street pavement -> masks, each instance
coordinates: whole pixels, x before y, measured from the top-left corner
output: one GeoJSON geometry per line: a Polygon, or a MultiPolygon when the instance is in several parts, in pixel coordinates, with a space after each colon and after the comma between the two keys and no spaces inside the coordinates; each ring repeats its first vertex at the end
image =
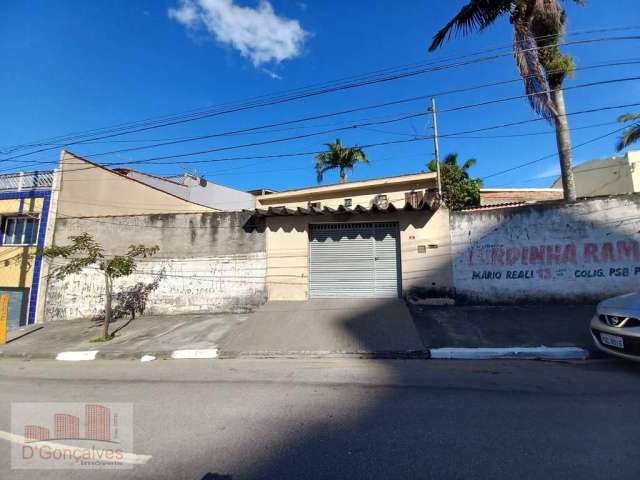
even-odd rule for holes
{"type": "Polygon", "coordinates": [[[247,321],[232,329],[221,339],[219,344],[223,355],[242,356],[261,355],[301,355],[350,354],[389,355],[393,356],[415,354],[426,356],[424,346],[417,332],[406,304],[403,299],[375,299],[367,298],[337,299],[311,299],[307,301],[272,301],[262,306],[250,315],[247,321]]]}
{"type": "Polygon", "coordinates": [[[437,478],[598,479],[604,478],[637,479],[640,474],[640,408],[640,365],[611,359],[569,363],[509,361],[366,360],[342,358],[317,360],[259,359],[158,361],[145,364],[121,360],[67,363],[42,360],[26,361],[7,359],[0,361],[0,431],[10,431],[11,402],[132,402],[134,411],[134,453],[153,456],[146,464],[122,471],[92,471],[10,470],[10,443],[0,438],[0,479],[110,479],[115,478],[212,480],[221,479],[437,478]]]}

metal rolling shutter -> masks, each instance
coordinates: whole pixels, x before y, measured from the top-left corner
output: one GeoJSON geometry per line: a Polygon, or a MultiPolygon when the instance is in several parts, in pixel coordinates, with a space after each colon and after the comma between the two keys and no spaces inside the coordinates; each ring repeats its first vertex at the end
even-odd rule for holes
{"type": "Polygon", "coordinates": [[[398,232],[398,223],[387,223],[310,224],[309,265],[310,298],[351,297],[398,297],[398,258],[397,254],[398,232]]]}

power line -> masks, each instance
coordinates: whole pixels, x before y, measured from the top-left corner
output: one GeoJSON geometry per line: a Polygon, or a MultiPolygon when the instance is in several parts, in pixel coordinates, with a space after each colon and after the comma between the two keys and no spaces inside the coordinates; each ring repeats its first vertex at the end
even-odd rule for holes
{"type": "MultiPolygon", "coordinates": [[[[253,108],[278,104],[309,97],[321,95],[338,91],[351,89],[374,84],[386,82],[423,74],[471,65],[493,60],[512,55],[510,53],[497,54],[457,63],[448,64],[401,73],[393,74],[370,80],[357,81],[350,84],[345,84],[270,101],[256,105],[242,106],[229,109],[201,114],[195,117],[183,118],[153,125],[136,128],[123,132],[118,132],[91,138],[89,140],[100,140],[137,132],[146,131],[158,128],[162,128],[174,125],[253,108]]],[[[569,42],[560,42],[550,45],[532,47],[526,50],[535,50],[549,48],[554,48],[561,45],[580,45],[610,41],[638,40],[640,36],[632,35],[628,36],[615,36],[594,38],[569,42]]],[[[58,147],[47,147],[2,159],[6,161],[57,148],[58,147]]],[[[63,146],[68,146],[75,143],[70,141],[63,146]]]]}
{"type": "MultiPolygon", "coordinates": [[[[504,170],[490,174],[480,178],[483,180],[504,174],[539,162],[557,156],[558,154],[556,151],[555,153],[549,154],[532,161],[526,162],[504,170]]],[[[626,126],[614,130],[608,133],[591,139],[571,147],[571,151],[588,144],[592,143],[596,141],[610,136],[623,130],[627,128],[626,126]]]]}

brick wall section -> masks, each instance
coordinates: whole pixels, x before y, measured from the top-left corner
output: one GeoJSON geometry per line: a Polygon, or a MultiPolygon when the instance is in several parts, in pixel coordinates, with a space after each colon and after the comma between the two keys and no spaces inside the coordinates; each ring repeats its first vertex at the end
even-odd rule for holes
{"type": "Polygon", "coordinates": [[[538,202],[556,200],[561,200],[563,196],[562,190],[523,190],[481,190],[480,195],[480,203],[482,206],[516,202],[538,202]]]}

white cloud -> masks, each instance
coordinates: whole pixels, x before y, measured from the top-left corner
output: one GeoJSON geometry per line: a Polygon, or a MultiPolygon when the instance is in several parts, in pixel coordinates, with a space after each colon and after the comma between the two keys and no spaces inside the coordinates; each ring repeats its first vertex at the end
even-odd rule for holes
{"type": "Polygon", "coordinates": [[[189,28],[204,27],[221,43],[230,45],[252,61],[253,65],[257,67],[271,62],[278,63],[300,55],[307,33],[296,20],[276,15],[270,3],[266,0],[260,0],[256,8],[238,6],[231,0],[179,0],[177,7],[168,9],[168,16],[189,28]]]}

